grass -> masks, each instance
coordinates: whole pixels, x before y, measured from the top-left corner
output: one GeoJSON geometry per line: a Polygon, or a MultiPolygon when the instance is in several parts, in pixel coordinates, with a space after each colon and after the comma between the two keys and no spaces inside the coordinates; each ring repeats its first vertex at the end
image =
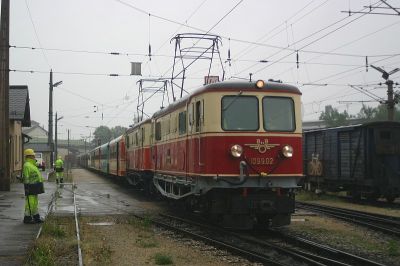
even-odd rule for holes
{"type": "Polygon", "coordinates": [[[390,240],[387,247],[387,252],[389,256],[398,256],[400,255],[400,251],[399,244],[398,242],[394,240],[390,240]]]}
{"type": "Polygon", "coordinates": [[[75,265],[77,260],[76,249],[75,225],[73,219],[65,217],[56,217],[49,215],[43,224],[41,236],[35,242],[28,253],[25,265],[42,265],[47,266],[56,265],[75,265]],[[66,264],[65,261],[66,257],[70,260],[74,263],[66,264]]]}
{"type": "Polygon", "coordinates": [[[150,217],[147,217],[147,215],[144,219],[140,219],[135,217],[132,217],[132,218],[128,220],[128,224],[130,224],[136,227],[139,227],[144,230],[147,231],[151,228],[151,221],[150,217]]]}
{"type": "Polygon", "coordinates": [[[28,260],[27,265],[50,266],[55,264],[54,252],[53,251],[50,244],[45,241],[40,241],[36,243],[31,252],[31,254],[28,260]]]}
{"type": "Polygon", "coordinates": [[[173,264],[173,261],[171,256],[163,253],[158,253],[154,255],[155,264],[158,265],[168,265],[173,264]]]}
{"type": "Polygon", "coordinates": [[[66,236],[66,232],[65,229],[60,226],[55,220],[47,222],[43,225],[43,234],[48,234],[46,235],[52,236],[56,238],[63,238],[66,236]]]}
{"type": "Polygon", "coordinates": [[[301,190],[296,193],[296,200],[303,201],[311,201],[320,200],[339,201],[344,201],[338,197],[334,195],[324,194],[317,194],[313,192],[301,190]]]}
{"type": "Polygon", "coordinates": [[[138,247],[145,248],[152,248],[160,246],[158,244],[158,242],[154,239],[146,239],[140,238],[136,240],[136,244],[138,247]]]}

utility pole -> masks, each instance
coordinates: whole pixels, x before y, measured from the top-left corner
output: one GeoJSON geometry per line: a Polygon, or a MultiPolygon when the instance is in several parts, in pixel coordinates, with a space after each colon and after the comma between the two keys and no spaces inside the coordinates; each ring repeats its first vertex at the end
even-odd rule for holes
{"type": "Polygon", "coordinates": [[[58,157],[58,138],[57,134],[58,134],[57,130],[58,124],[57,113],[56,111],[55,118],[55,157],[54,157],[56,161],[58,157]]]}
{"type": "Polygon", "coordinates": [[[388,98],[387,103],[388,115],[388,119],[389,121],[393,121],[394,119],[394,108],[395,104],[393,94],[393,81],[388,79],[385,83],[388,87],[387,94],[388,98]]]}
{"type": "Polygon", "coordinates": [[[50,73],[49,92],[49,112],[48,131],[48,145],[50,149],[50,168],[54,167],[53,166],[53,153],[54,149],[53,144],[53,73],[51,69],[50,73]]]}
{"type": "Polygon", "coordinates": [[[10,0],[1,0],[0,37],[0,154],[1,152],[0,161],[0,191],[10,191],[10,158],[9,125],[9,32],[10,0]]]}
{"type": "Polygon", "coordinates": [[[70,160],[70,131],[68,128],[68,146],[67,144],[68,150],[68,156],[67,167],[68,165],[67,169],[67,173],[71,172],[70,171],[70,165],[71,167],[70,160]]]}
{"type": "Polygon", "coordinates": [[[57,113],[56,111],[55,120],[55,159],[59,158],[58,157],[58,121],[62,119],[64,117],[62,116],[58,118],[57,117],[57,113]]]}
{"type": "Polygon", "coordinates": [[[53,84],[53,73],[51,69],[50,73],[49,92],[49,112],[48,131],[48,145],[50,149],[50,167],[53,167],[54,158],[53,155],[54,151],[53,134],[53,88],[58,86],[58,85],[62,84],[62,81],[57,82],[53,84]]]}

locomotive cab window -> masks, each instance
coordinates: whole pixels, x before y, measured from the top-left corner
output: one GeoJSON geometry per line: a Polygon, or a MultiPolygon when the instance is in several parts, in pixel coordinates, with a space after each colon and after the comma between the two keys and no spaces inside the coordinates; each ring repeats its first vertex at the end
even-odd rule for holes
{"type": "Polygon", "coordinates": [[[258,98],[254,96],[249,96],[231,95],[229,96],[223,96],[221,104],[221,126],[223,130],[229,130],[256,131],[259,129],[258,98]]]}
{"type": "Polygon", "coordinates": [[[295,131],[295,124],[294,103],[292,99],[285,97],[263,97],[263,109],[264,129],[267,131],[295,131]]]}

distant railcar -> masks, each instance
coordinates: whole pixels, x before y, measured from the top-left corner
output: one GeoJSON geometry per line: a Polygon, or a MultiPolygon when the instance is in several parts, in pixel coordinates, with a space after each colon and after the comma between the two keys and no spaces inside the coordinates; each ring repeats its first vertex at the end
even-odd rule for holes
{"type": "Polygon", "coordinates": [[[121,136],[109,142],[109,162],[108,160],[109,166],[108,173],[115,176],[125,176],[126,174],[126,153],[125,140],[124,136],[121,136]]]}
{"type": "Polygon", "coordinates": [[[384,122],[374,122],[357,125],[307,131],[303,135],[304,167],[306,176],[304,186],[308,189],[314,190],[316,189],[336,191],[348,191],[353,196],[357,198],[362,196],[373,200],[383,196],[390,202],[400,195],[400,123],[396,122],[382,121],[384,122]]]}

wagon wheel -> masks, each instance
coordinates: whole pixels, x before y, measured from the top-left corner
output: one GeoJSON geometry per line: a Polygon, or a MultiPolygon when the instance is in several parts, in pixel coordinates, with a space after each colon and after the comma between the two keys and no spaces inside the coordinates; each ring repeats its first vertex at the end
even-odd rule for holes
{"type": "Polygon", "coordinates": [[[380,193],[375,192],[371,192],[373,193],[370,193],[366,195],[366,199],[371,202],[377,201],[378,197],[379,199],[380,193]]]}
{"type": "Polygon", "coordinates": [[[385,197],[387,202],[389,203],[393,203],[396,197],[393,195],[386,195],[385,197]]]}
{"type": "Polygon", "coordinates": [[[352,190],[351,193],[351,197],[353,201],[360,201],[361,199],[361,192],[354,190],[352,190]]]}

